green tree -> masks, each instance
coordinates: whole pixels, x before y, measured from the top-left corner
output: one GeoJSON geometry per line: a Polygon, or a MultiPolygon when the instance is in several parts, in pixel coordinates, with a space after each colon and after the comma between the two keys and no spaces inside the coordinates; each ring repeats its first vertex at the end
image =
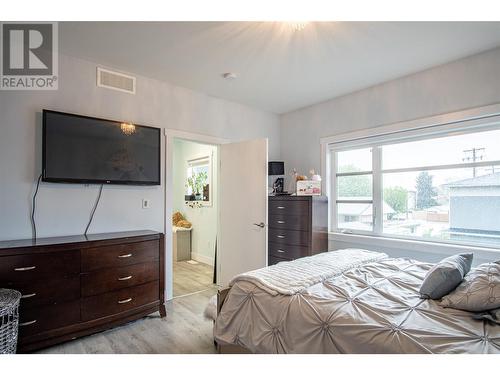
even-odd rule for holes
{"type": "Polygon", "coordinates": [[[437,205],[435,197],[437,196],[437,192],[433,185],[433,178],[428,172],[424,171],[417,176],[416,181],[416,209],[423,209],[431,207],[437,205]]]}
{"type": "Polygon", "coordinates": [[[398,213],[407,213],[408,192],[405,188],[398,186],[393,187],[389,187],[384,189],[384,200],[392,209],[398,213]]]}
{"type": "MultiPolygon", "coordinates": [[[[338,193],[338,197],[372,197],[372,187],[371,180],[370,176],[366,175],[358,175],[356,176],[340,177],[337,179],[338,193]]],[[[360,169],[352,165],[348,165],[341,168],[339,168],[339,173],[355,172],[359,172],[360,169]]]]}

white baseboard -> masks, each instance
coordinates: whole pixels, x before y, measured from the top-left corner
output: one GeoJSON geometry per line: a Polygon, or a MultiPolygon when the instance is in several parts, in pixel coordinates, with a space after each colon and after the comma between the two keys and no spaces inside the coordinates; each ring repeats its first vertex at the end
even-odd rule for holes
{"type": "Polygon", "coordinates": [[[205,264],[212,266],[214,266],[214,258],[194,252],[191,252],[191,257],[192,259],[205,264]]]}

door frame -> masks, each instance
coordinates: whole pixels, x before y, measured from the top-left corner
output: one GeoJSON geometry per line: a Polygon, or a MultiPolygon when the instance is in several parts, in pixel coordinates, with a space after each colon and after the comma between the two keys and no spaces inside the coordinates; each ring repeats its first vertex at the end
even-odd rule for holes
{"type": "MultiPolygon", "coordinates": [[[[173,143],[174,139],[178,139],[206,144],[212,145],[217,147],[218,156],[219,158],[219,146],[223,144],[232,143],[229,139],[171,129],[164,128],[165,146],[165,189],[164,222],[165,244],[165,301],[173,299],[173,245],[172,224],[173,198],[173,143]]],[[[220,187],[217,192],[217,243],[219,238],[220,200],[220,187]]],[[[220,186],[219,179],[220,161],[217,167],[217,185],[220,186]]],[[[220,275],[219,265],[217,261],[213,268],[217,267],[217,275],[220,275]]],[[[219,248],[217,245],[217,252],[219,248]]]]}

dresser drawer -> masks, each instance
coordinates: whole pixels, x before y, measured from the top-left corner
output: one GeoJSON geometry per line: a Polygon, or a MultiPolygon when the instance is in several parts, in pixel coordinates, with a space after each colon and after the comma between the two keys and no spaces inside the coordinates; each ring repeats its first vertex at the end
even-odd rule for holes
{"type": "Polygon", "coordinates": [[[293,215],[277,214],[275,215],[269,215],[268,225],[270,228],[283,229],[296,230],[309,231],[309,219],[308,215],[293,215]]]}
{"type": "Polygon", "coordinates": [[[281,244],[273,242],[269,242],[268,251],[270,256],[271,256],[293,260],[299,258],[304,257],[309,255],[309,248],[306,246],[302,246],[281,244]]]}
{"type": "Polygon", "coordinates": [[[80,275],[76,275],[65,278],[57,278],[41,280],[36,282],[13,282],[1,285],[13,289],[18,290],[22,295],[20,303],[21,309],[28,309],[33,307],[54,304],[80,299],[80,275]]]}
{"type": "Polygon", "coordinates": [[[80,300],[52,305],[27,309],[21,309],[20,313],[19,328],[19,337],[21,342],[26,337],[45,331],[77,323],[80,321],[80,300]]]}
{"type": "Polygon", "coordinates": [[[110,315],[116,314],[122,312],[150,303],[154,302],[159,300],[159,281],[155,281],[149,283],[112,292],[95,296],[83,298],[81,301],[81,312],[83,321],[87,321],[110,315]]]}
{"type": "Polygon", "coordinates": [[[86,274],[82,274],[81,283],[82,281],[82,296],[90,296],[107,292],[138,285],[157,280],[159,279],[159,266],[158,262],[148,262],[134,265],[96,271],[86,274]]]}
{"type": "Polygon", "coordinates": [[[68,251],[40,254],[34,254],[20,255],[0,257],[0,283],[3,285],[10,282],[22,282],[36,280],[49,279],[79,274],[80,270],[80,253],[77,249],[76,251],[68,251]]]}
{"type": "Polygon", "coordinates": [[[85,272],[103,268],[118,267],[153,261],[159,258],[159,241],[149,241],[100,247],[98,248],[90,248],[82,250],[82,271],[85,272]]]}
{"type": "Polygon", "coordinates": [[[270,228],[269,227],[268,238],[269,243],[273,242],[280,245],[284,244],[289,245],[308,246],[309,240],[309,232],[289,230],[270,228]]]}
{"type": "Polygon", "coordinates": [[[268,205],[268,210],[270,215],[296,215],[309,216],[309,202],[306,200],[276,200],[270,199],[268,205]]]}

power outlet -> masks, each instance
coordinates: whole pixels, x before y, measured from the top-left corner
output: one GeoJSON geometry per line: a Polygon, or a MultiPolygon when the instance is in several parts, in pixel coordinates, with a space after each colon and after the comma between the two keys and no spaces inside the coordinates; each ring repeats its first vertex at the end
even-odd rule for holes
{"type": "Polygon", "coordinates": [[[148,199],[143,199],[142,202],[142,208],[145,209],[149,209],[151,206],[151,201],[148,199]]]}

